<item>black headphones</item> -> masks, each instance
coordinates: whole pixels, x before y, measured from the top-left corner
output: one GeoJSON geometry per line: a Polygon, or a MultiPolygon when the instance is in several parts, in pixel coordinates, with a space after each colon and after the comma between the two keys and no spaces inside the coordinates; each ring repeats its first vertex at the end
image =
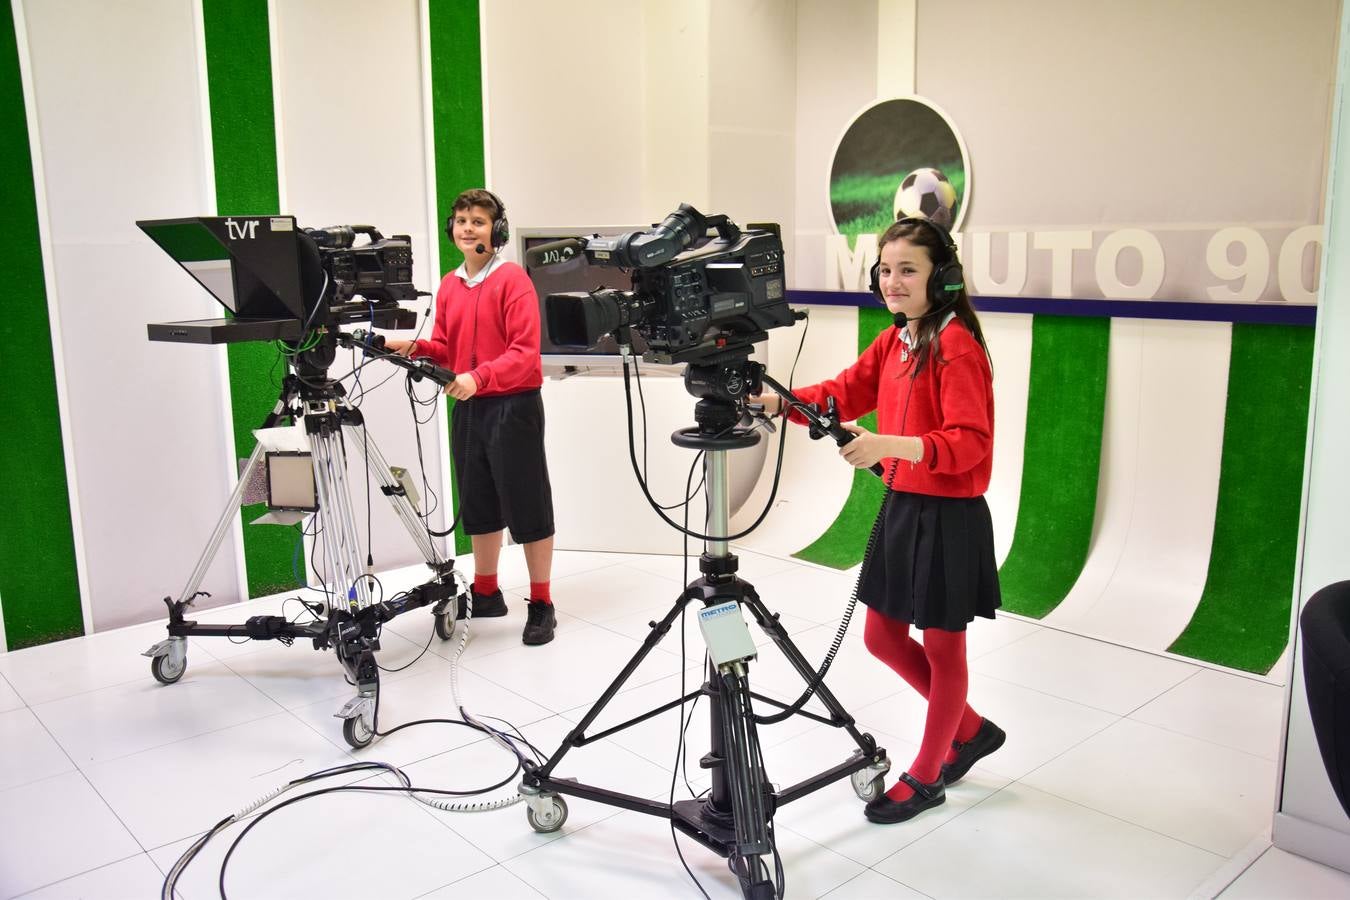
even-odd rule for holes
{"type": "MultiPolygon", "coordinates": [[[[955,303],[957,293],[965,286],[962,266],[958,258],[956,245],[948,230],[930,219],[922,217],[903,217],[897,220],[897,224],[920,224],[929,228],[935,233],[946,252],[947,260],[935,264],[927,284],[928,299],[933,311],[955,303]]],[[[879,281],[880,257],[870,268],[870,288],[874,296],[884,303],[879,281]]]]}
{"type": "MultiPolygon", "coordinates": [[[[483,188],[482,193],[486,194],[494,206],[492,227],[490,239],[492,248],[494,251],[506,245],[510,237],[510,229],[504,204],[495,194],[483,188]]],[[[454,215],[452,211],[445,224],[445,232],[448,239],[453,243],[454,239],[453,232],[454,215]]]]}

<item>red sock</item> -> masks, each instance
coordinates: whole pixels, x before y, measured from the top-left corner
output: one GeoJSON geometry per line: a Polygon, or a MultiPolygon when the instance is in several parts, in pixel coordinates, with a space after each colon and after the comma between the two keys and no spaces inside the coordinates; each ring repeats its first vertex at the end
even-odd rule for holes
{"type": "Polygon", "coordinates": [[[483,574],[475,573],[472,589],[475,593],[482,595],[490,595],[498,590],[498,576],[496,573],[488,574],[483,574]]]}
{"type": "Polygon", "coordinates": [[[529,598],[533,601],[546,603],[552,605],[550,586],[550,581],[544,581],[542,582],[531,582],[530,587],[529,598]]]}
{"type": "MultiPolygon", "coordinates": [[[[868,607],[864,629],[864,643],[870,653],[890,667],[927,700],[929,696],[931,675],[928,656],[923,645],[909,636],[909,624],[887,618],[868,607]]],[[[970,706],[966,704],[954,740],[968,741],[979,729],[983,719],[970,706]]],[[[955,752],[949,745],[943,762],[952,762],[955,758],[955,752]]]]}
{"type": "MultiPolygon", "coordinates": [[[[930,784],[937,780],[943,762],[954,760],[953,739],[967,739],[978,730],[982,718],[965,702],[968,685],[964,633],[927,629],[923,645],[909,637],[909,624],[890,619],[868,608],[863,640],[869,651],[899,674],[929,702],[924,735],[919,754],[908,771],[922,783],[930,784]]],[[[912,796],[913,792],[904,782],[897,782],[886,794],[893,800],[901,802],[912,796]]]]}

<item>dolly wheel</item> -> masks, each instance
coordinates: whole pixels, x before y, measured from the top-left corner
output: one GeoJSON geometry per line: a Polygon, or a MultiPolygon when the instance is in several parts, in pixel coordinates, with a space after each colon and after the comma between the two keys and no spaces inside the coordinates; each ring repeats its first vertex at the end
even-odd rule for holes
{"type": "Polygon", "coordinates": [[[551,804],[544,812],[537,814],[533,807],[527,806],[526,814],[528,823],[533,830],[540,833],[552,833],[558,831],[566,821],[568,814],[568,808],[562,797],[556,795],[549,798],[551,804]]]}
{"type": "Polygon", "coordinates": [[[360,749],[369,745],[375,736],[372,728],[367,725],[364,715],[357,715],[343,720],[343,737],[354,749],[360,749]]]}
{"type": "Polygon", "coordinates": [[[154,678],[161,683],[166,685],[176,683],[184,675],[186,668],[186,658],[176,665],[173,663],[171,653],[151,658],[151,671],[154,678]]]}
{"type": "Polygon", "coordinates": [[[870,802],[882,793],[884,789],[884,774],[872,775],[872,769],[861,769],[850,776],[850,781],[853,788],[858,797],[865,802],[870,802]]]}

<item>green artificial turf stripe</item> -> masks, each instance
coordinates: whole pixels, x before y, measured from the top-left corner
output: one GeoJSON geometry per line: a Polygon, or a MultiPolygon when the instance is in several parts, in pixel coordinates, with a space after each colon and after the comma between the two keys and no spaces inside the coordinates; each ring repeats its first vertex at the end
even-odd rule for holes
{"type": "Polygon", "coordinates": [[[1022,477],[1018,513],[1011,549],[999,573],[1004,610],[1039,618],[1053,610],[1070,591],[1083,569],[1091,539],[1096,506],[1103,434],[1110,328],[1109,318],[1036,315],[1033,320],[1033,338],[1022,477]]]}
{"type": "MultiPolygon", "coordinates": [[[[217,214],[244,216],[271,215],[280,213],[268,9],[268,0],[202,0],[206,53],[217,214]]],[[[277,351],[267,342],[246,342],[227,345],[235,455],[246,459],[254,449],[253,429],[260,427],[277,402],[278,390],[270,376],[277,361],[277,351]]],[[[292,566],[296,536],[292,529],[270,526],[249,527],[248,523],[267,511],[264,503],[241,506],[243,540],[249,597],[258,597],[295,588],[297,579],[292,566]]],[[[303,559],[299,571],[304,578],[303,559]]]]}
{"type": "Polygon", "coordinates": [[[7,189],[0,193],[0,239],[6,249],[9,286],[0,331],[5,349],[0,355],[0,405],[10,423],[18,423],[7,441],[0,442],[0,537],[0,603],[3,607],[6,642],[10,650],[84,634],[83,619],[53,354],[47,336],[51,334],[26,112],[13,17],[5,14],[0,30],[0,156],[7,160],[7,189]]]}
{"type": "Polygon", "coordinates": [[[1186,628],[1168,649],[1174,653],[1252,672],[1267,673],[1280,658],[1288,641],[1296,561],[1314,334],[1312,327],[1234,323],[1215,527],[1207,577],[1199,604],[1186,628]]]}
{"type": "MultiPolygon", "coordinates": [[[[485,186],[485,169],[479,17],[477,0],[428,0],[436,194],[436,207],[442,223],[451,215],[454,200],[463,190],[485,186]]],[[[441,277],[454,270],[464,258],[442,230],[439,238],[441,277]]],[[[455,550],[457,555],[470,552],[472,543],[460,524],[455,530],[455,550]]],[[[451,492],[454,505],[458,509],[458,487],[452,464],[451,492]]]]}

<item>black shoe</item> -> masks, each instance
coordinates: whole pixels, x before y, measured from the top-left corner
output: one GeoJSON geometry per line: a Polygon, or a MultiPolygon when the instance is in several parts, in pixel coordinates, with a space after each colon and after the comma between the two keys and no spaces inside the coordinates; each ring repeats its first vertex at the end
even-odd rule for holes
{"type": "Polygon", "coordinates": [[[899,779],[911,787],[913,795],[905,801],[896,801],[883,794],[869,802],[864,809],[865,816],[869,821],[879,824],[892,824],[906,821],[923,811],[945,803],[945,786],[941,777],[934,783],[925,785],[906,772],[900,774],[899,779]]]}
{"type": "Polygon", "coordinates": [[[994,752],[1004,744],[1006,737],[1005,732],[985,717],[974,736],[966,742],[953,741],[952,745],[957,754],[954,762],[942,765],[941,772],[945,785],[951,785],[961,780],[978,760],[994,752]]]}
{"type": "Polygon", "coordinates": [[[527,645],[541,645],[553,641],[556,622],[556,617],[552,604],[541,601],[530,600],[528,606],[528,617],[522,633],[522,642],[527,645]]]}
{"type": "MultiPolygon", "coordinates": [[[[488,596],[472,590],[472,600],[473,618],[503,617],[507,615],[507,605],[499,588],[488,596]]],[[[466,619],[466,597],[459,596],[456,619],[466,619]]]]}

